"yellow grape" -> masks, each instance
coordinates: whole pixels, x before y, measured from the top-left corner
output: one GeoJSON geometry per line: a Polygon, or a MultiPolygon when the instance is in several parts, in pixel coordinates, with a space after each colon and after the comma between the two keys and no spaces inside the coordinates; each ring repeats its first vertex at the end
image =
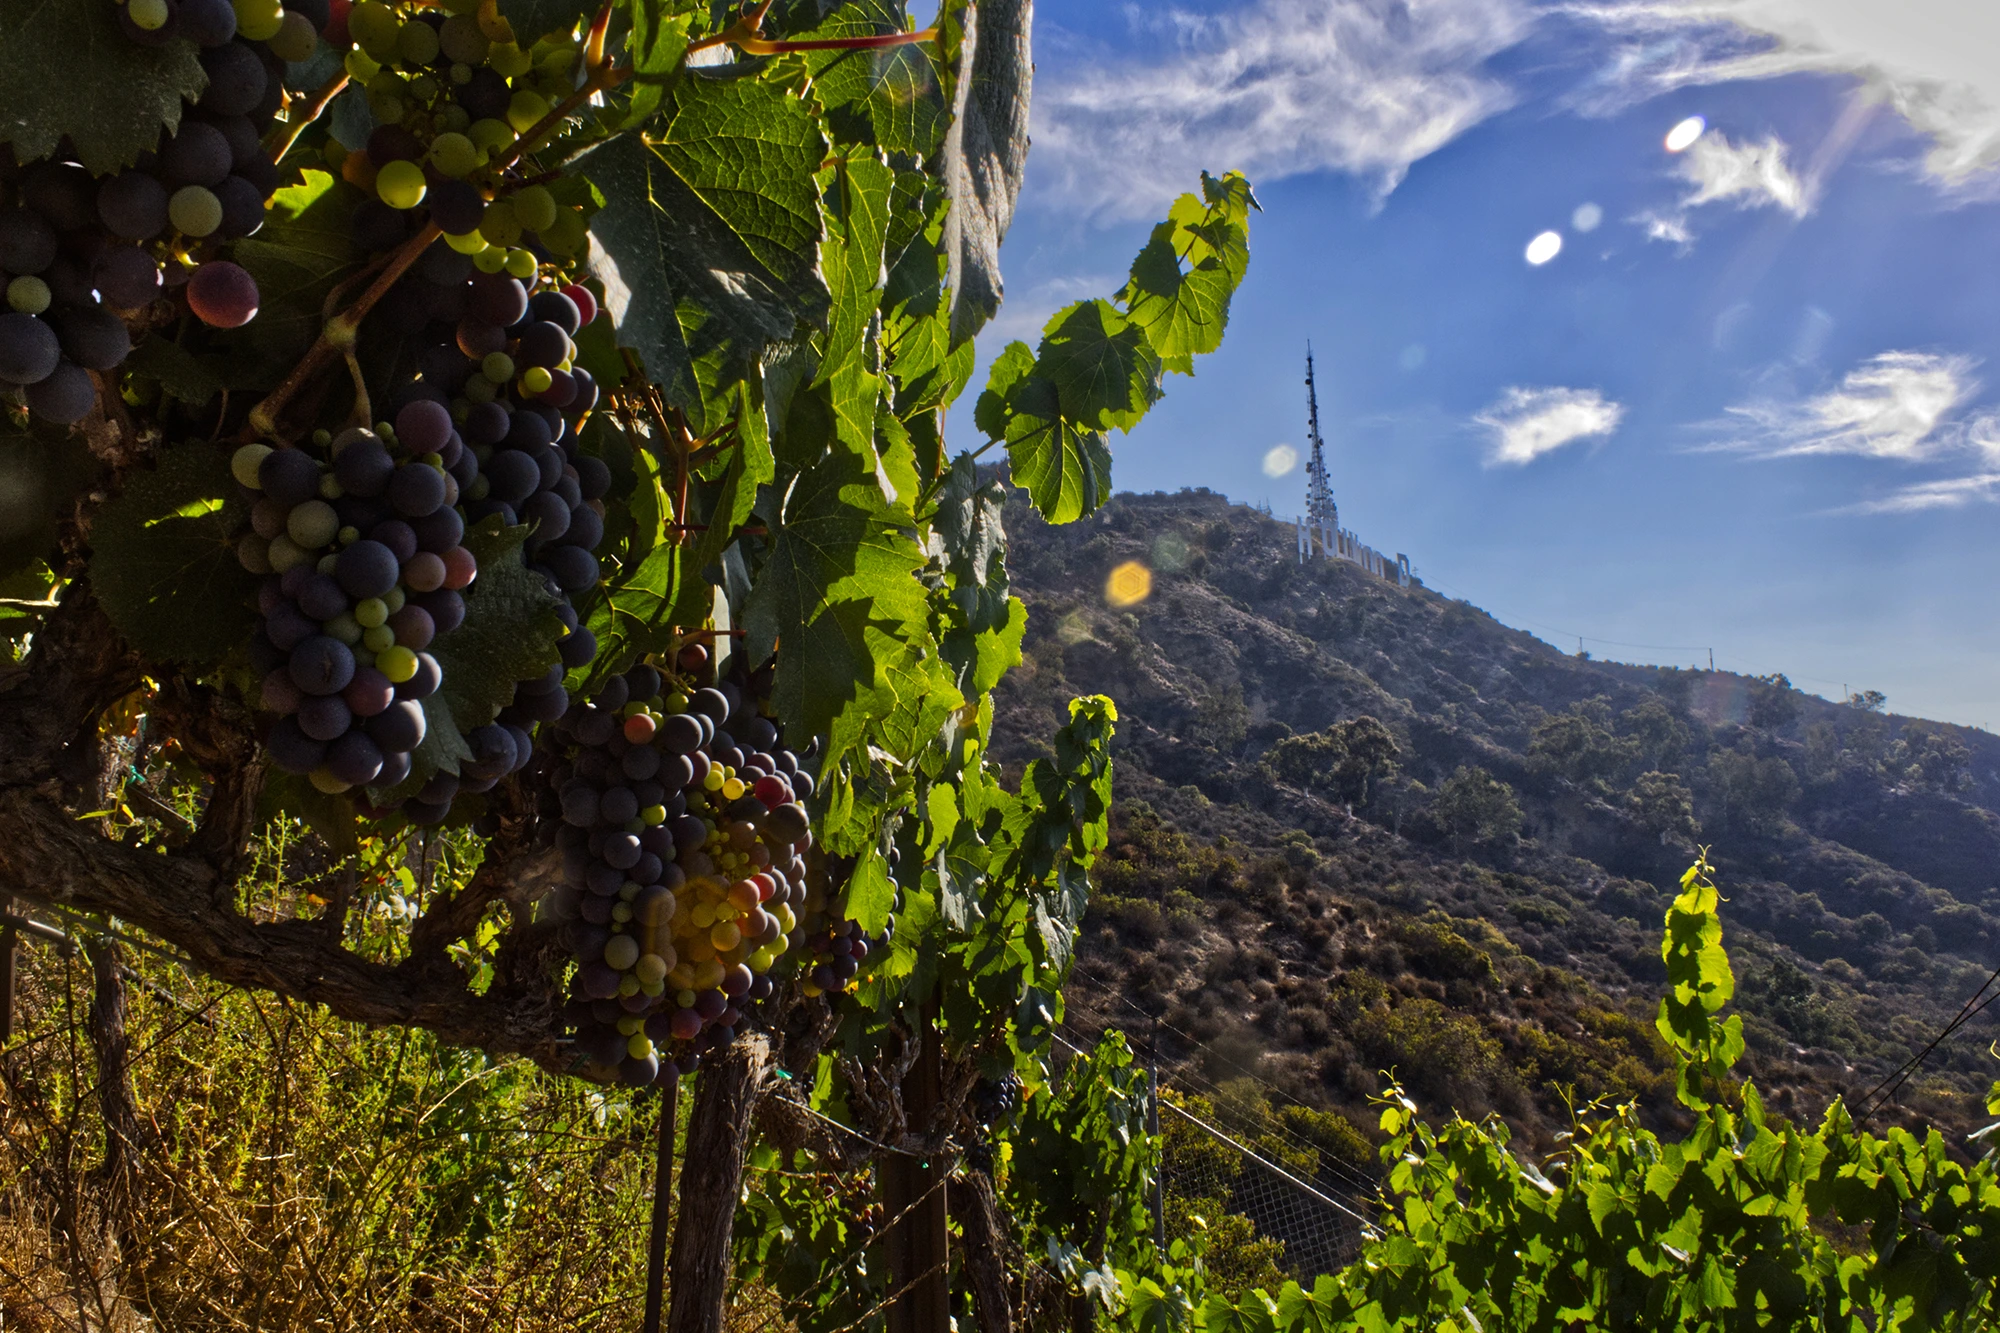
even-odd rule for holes
{"type": "Polygon", "coordinates": [[[383,202],[398,210],[407,210],[420,204],[425,196],[427,185],[422,169],[413,162],[395,159],[381,167],[376,179],[376,192],[383,202]]]}

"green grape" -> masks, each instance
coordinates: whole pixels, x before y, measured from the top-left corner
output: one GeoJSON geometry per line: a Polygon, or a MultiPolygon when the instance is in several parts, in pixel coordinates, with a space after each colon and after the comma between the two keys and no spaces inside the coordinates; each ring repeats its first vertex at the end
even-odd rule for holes
{"type": "Polygon", "coordinates": [[[171,13],[165,0],[129,0],[126,10],[134,25],[145,31],[157,31],[169,21],[171,13]]]}
{"type": "Polygon", "coordinates": [[[549,370],[535,365],[524,371],[521,377],[521,387],[531,396],[541,394],[549,389],[553,381],[549,370]]]}
{"type": "Polygon", "coordinates": [[[274,451],[270,447],[259,443],[244,444],[232,455],[231,464],[232,475],[240,484],[254,489],[258,488],[258,470],[264,458],[274,451]]]}
{"type": "Polygon", "coordinates": [[[480,151],[466,135],[448,131],[438,135],[432,142],[428,151],[429,159],[439,172],[449,177],[462,178],[479,167],[480,151]]]}
{"type": "Polygon", "coordinates": [[[587,226],[580,210],[572,208],[560,209],[551,227],[539,230],[539,238],[549,250],[563,254],[574,254],[581,248],[587,234],[587,226]]]}
{"type": "Polygon", "coordinates": [[[350,37],[376,64],[385,63],[395,56],[401,26],[390,6],[377,0],[362,0],[349,12],[348,27],[350,37]]]}
{"type": "Polygon", "coordinates": [[[464,392],[468,401],[474,404],[482,404],[494,401],[497,396],[498,388],[493,382],[480,375],[476,374],[468,379],[464,392]]]}
{"type": "Polygon", "coordinates": [[[420,104],[427,105],[435,101],[441,90],[436,78],[427,72],[411,78],[408,85],[409,96],[420,104]]]}
{"type": "Polygon", "coordinates": [[[549,100],[536,91],[523,89],[515,92],[510,100],[505,119],[517,133],[524,133],[550,113],[549,100]]]}
{"type": "Polygon", "coordinates": [[[473,255],[474,264],[479,271],[490,274],[496,274],[504,269],[506,252],[503,247],[489,246],[473,255]]]}
{"type": "Polygon", "coordinates": [[[223,219],[223,209],[221,203],[211,191],[203,187],[191,185],[177,190],[170,198],[168,207],[169,219],[176,228],[188,237],[201,238],[210,235],[220,227],[223,219]]]}
{"type": "Polygon", "coordinates": [[[277,34],[283,26],[285,12],[279,0],[233,0],[233,7],[237,15],[238,35],[250,41],[266,41],[277,34]]]}
{"type": "Polygon", "coordinates": [[[438,33],[429,24],[412,20],[401,25],[395,39],[396,54],[406,67],[419,67],[427,65],[437,57],[440,45],[438,33]]]}
{"type": "Polygon", "coordinates": [[[522,227],[512,201],[507,199],[499,199],[489,204],[482,218],[479,230],[482,235],[495,246],[510,247],[518,243],[522,232],[522,227]]]}
{"type": "Polygon", "coordinates": [[[379,654],[395,645],[395,631],[385,624],[364,628],[361,636],[363,645],[370,651],[379,654]]]}
{"type": "Polygon", "coordinates": [[[286,520],[286,533],[300,548],[311,550],[331,544],[340,527],[336,512],[331,505],[322,500],[309,500],[292,508],[286,520]]]}
{"type": "Polygon", "coordinates": [[[325,794],[336,795],[351,790],[351,785],[333,776],[328,769],[321,767],[313,770],[309,776],[309,780],[316,789],[325,794]]]}
{"type": "Polygon", "coordinates": [[[392,615],[401,610],[406,603],[406,594],[400,585],[390,590],[381,600],[384,602],[388,614],[392,615]]]}
{"type": "Polygon", "coordinates": [[[487,57],[487,64],[505,78],[511,80],[528,72],[532,67],[532,58],[514,42],[492,44],[487,57]]]}
{"type": "Polygon", "coordinates": [[[281,533],[271,540],[268,553],[268,558],[274,572],[282,574],[292,567],[304,562],[309,558],[307,553],[299,548],[287,535],[281,533]]]}
{"type": "Polygon", "coordinates": [[[497,152],[511,145],[516,137],[514,132],[504,121],[488,118],[471,122],[465,132],[477,147],[489,153],[497,152]]]}
{"type": "Polygon", "coordinates": [[[394,684],[401,684],[413,678],[419,666],[415,652],[406,647],[399,645],[386,649],[378,654],[373,666],[394,684]]]}
{"type": "Polygon", "coordinates": [[[558,207],[555,198],[545,186],[531,185],[520,190],[512,196],[512,202],[517,216],[522,226],[538,232],[550,226],[557,217],[558,207]]]}
{"type": "Polygon", "coordinates": [[[385,124],[398,124],[404,119],[405,109],[403,98],[397,93],[392,92],[378,93],[371,91],[366,95],[370,112],[378,122],[385,124]]]}
{"type": "Polygon", "coordinates": [[[478,254],[490,248],[486,239],[477,232],[460,235],[446,235],[444,239],[449,247],[459,253],[474,256],[476,265],[478,254]]]}
{"type": "Polygon", "coordinates": [[[486,63],[492,44],[472,15],[458,15],[446,20],[439,34],[440,42],[444,54],[455,63],[475,68],[486,63]]]}
{"type": "Polygon", "coordinates": [[[532,278],[537,270],[537,263],[533,254],[525,249],[512,249],[507,252],[504,264],[505,271],[515,278],[526,280],[532,278]]]}
{"type": "Polygon", "coordinates": [[[267,41],[271,51],[281,59],[290,62],[299,62],[310,58],[318,46],[319,36],[310,19],[295,11],[285,11],[279,31],[267,41]]]}
{"type": "Polygon", "coordinates": [[[14,278],[6,287],[7,303],[12,310],[31,315],[40,314],[48,309],[52,299],[52,294],[46,282],[38,276],[24,275],[14,278]]]}
{"type": "Polygon", "coordinates": [[[376,182],[376,192],[383,202],[398,210],[407,210],[420,204],[425,196],[427,185],[422,169],[412,161],[396,160],[385,164],[379,171],[376,182]]]}
{"type": "Polygon", "coordinates": [[[371,81],[381,72],[382,66],[374,60],[363,50],[358,47],[349,51],[344,58],[343,65],[351,80],[365,87],[371,81]]]}
{"type": "Polygon", "coordinates": [[[352,648],[362,642],[364,632],[350,613],[344,613],[324,623],[322,627],[325,633],[352,648]]]}
{"type": "Polygon", "coordinates": [[[353,613],[356,620],[364,629],[372,629],[384,625],[389,614],[386,604],[379,598],[365,598],[355,606],[353,613]]]}
{"type": "Polygon", "coordinates": [[[445,106],[439,117],[439,122],[448,132],[464,133],[471,124],[471,118],[468,112],[455,101],[445,106]]]}
{"type": "Polygon", "coordinates": [[[504,352],[494,352],[485,356],[480,365],[480,373],[496,385],[505,384],[513,378],[515,367],[513,359],[504,352]]]}

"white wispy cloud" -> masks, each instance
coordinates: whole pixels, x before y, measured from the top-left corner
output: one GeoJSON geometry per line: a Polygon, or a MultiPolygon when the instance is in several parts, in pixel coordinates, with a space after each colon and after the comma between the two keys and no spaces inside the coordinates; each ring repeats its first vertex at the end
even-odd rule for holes
{"type": "Polygon", "coordinates": [[[1474,417],[1474,422],[1487,430],[1489,439],[1488,465],[1523,465],[1575,441],[1612,434],[1623,419],[1624,407],[1594,390],[1557,387],[1508,387],[1495,403],[1474,417]]]}
{"type": "Polygon", "coordinates": [[[1727,202],[1742,208],[1775,206],[1800,217],[1811,209],[1806,184],[1786,165],[1787,147],[1774,135],[1759,143],[1732,144],[1722,132],[1710,130],[1679,156],[1679,175],[1695,188],[1681,201],[1684,208],[1691,208],[1714,202],[1727,202]]]}
{"type": "Polygon", "coordinates": [[[1895,490],[1884,497],[1859,503],[1833,512],[1857,514],[1908,513],[1940,509],[1961,508],[1973,503],[2000,501],[2000,472],[1983,472],[1966,476],[1913,484],[1895,490]]]}
{"type": "Polygon", "coordinates": [[[1385,196],[1419,160],[1513,101],[1511,89],[1481,68],[1489,58],[1517,42],[1531,20],[1524,0],[1253,0],[1237,10],[1210,15],[1175,8],[1133,12],[1144,37],[1166,46],[1164,56],[1080,60],[1043,70],[1034,92],[1031,194],[1039,202],[1108,223],[1148,217],[1194,184],[1201,170],[1242,170],[1258,183],[1304,173],[1335,169],[1371,178],[1385,196]]]}
{"type": "Polygon", "coordinates": [[[2000,45],[2000,6],[1950,0],[1709,0],[1568,0],[1550,7],[1553,12],[1603,26],[1620,40],[1609,62],[1573,100],[1584,109],[1611,112],[1675,88],[1813,72],[1852,75],[1872,102],[1887,103],[1930,143],[1923,165],[1932,176],[1954,190],[1973,185],[2000,161],[2000,64],[1991,55],[2000,45]]]}
{"type": "Polygon", "coordinates": [[[1838,386],[1824,393],[1791,401],[1761,401],[1728,408],[1735,438],[1723,445],[1770,457],[1841,454],[1915,462],[1977,442],[1964,425],[1953,423],[1952,414],[1980,388],[1970,357],[1911,351],[1888,351],[1873,357],[1845,375],[1838,386]]]}

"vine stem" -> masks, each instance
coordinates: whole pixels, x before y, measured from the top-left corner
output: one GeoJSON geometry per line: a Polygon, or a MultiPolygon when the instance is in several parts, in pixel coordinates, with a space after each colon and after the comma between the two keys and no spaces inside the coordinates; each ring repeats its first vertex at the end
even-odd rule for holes
{"type": "Polygon", "coordinates": [[[287,120],[282,130],[274,129],[266,140],[265,149],[273,164],[282,161],[306,127],[315,122],[329,104],[349,83],[350,75],[343,69],[303,103],[302,114],[294,118],[288,108],[287,120]]]}
{"type": "Polygon", "coordinates": [[[433,221],[407,240],[384,267],[361,297],[345,310],[328,319],[319,337],[285,380],[251,411],[247,429],[255,434],[277,436],[277,418],[306,382],[336,355],[343,355],[352,347],[358,327],[369,312],[442,231],[433,221]]]}
{"type": "Polygon", "coordinates": [[[537,141],[598,94],[615,87],[631,76],[628,69],[606,65],[594,70],[583,85],[525,131],[510,148],[491,163],[488,169],[496,178],[530,151],[537,141]]]}

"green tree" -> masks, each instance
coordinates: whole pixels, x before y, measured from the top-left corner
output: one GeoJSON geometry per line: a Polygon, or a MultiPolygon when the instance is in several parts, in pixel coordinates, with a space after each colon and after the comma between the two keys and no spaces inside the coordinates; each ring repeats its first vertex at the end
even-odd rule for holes
{"type": "Polygon", "coordinates": [[[1522,813],[1512,787],[1494,777],[1482,767],[1459,766],[1439,787],[1430,811],[1455,842],[1494,843],[1514,836],[1522,824],[1522,813]]]}
{"type": "Polygon", "coordinates": [[[1601,697],[1575,703],[1569,710],[1546,719],[1534,729],[1528,753],[1531,765],[1541,774],[1557,777],[1591,791],[1603,792],[1641,754],[1641,742],[1634,738],[1621,738],[1613,732],[1610,705],[1601,697]]]}
{"type": "Polygon", "coordinates": [[[1720,750],[1712,756],[1706,769],[1710,800],[1715,806],[1721,828],[1763,833],[1779,831],[1801,791],[1795,774],[1786,760],[1775,757],[1759,757],[1742,751],[1720,750]]]}
{"type": "Polygon", "coordinates": [[[1677,774],[1654,771],[1641,774],[1626,797],[1627,808],[1645,831],[1665,841],[1670,835],[1694,840],[1701,830],[1695,818],[1692,794],[1677,774]]]}
{"type": "Polygon", "coordinates": [[[1301,788],[1330,791],[1338,800],[1351,805],[1366,805],[1374,797],[1376,785],[1395,776],[1401,751],[1392,733],[1375,717],[1364,715],[1307,735],[1285,737],[1272,746],[1264,761],[1279,779],[1301,788]]]}
{"type": "Polygon", "coordinates": [[[1618,718],[1618,728],[1623,735],[1637,744],[1637,758],[1656,770],[1674,772],[1691,738],[1689,727],[1660,696],[1649,696],[1618,718]]]}
{"type": "Polygon", "coordinates": [[[1917,722],[1908,724],[1889,750],[1885,763],[1901,780],[1918,789],[1944,794],[1955,794],[1971,786],[1970,749],[1960,737],[1933,724],[1917,722]]]}
{"type": "Polygon", "coordinates": [[[1753,677],[1750,683],[1749,723],[1752,727],[1768,731],[1780,730],[1797,720],[1800,713],[1798,693],[1784,674],[1777,673],[1767,676],[1753,677]]]}

